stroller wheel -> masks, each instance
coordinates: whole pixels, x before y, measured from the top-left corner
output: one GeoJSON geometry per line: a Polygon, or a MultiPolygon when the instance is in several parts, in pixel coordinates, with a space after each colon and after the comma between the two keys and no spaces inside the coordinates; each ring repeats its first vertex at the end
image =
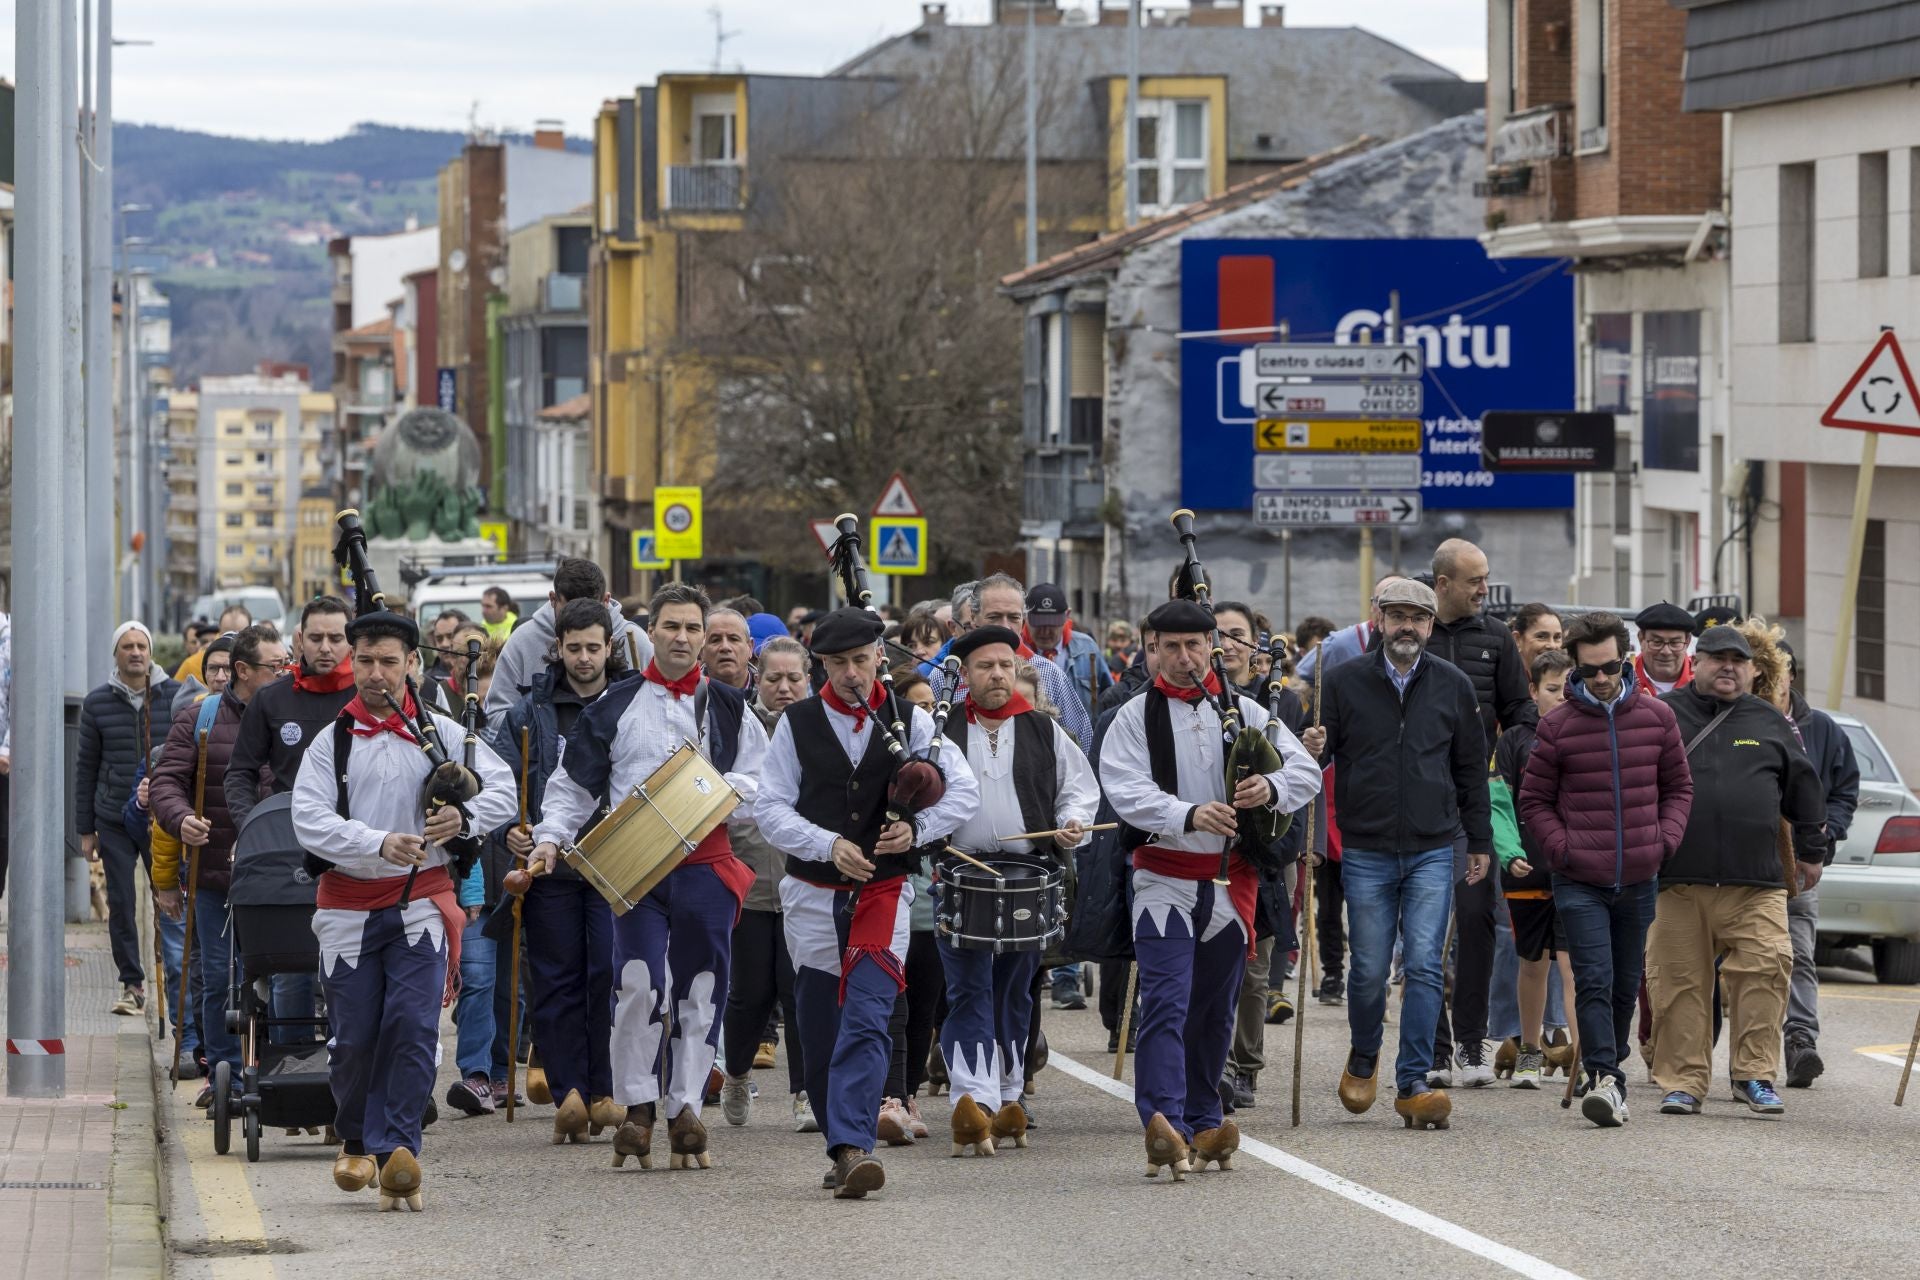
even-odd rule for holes
{"type": "Polygon", "coordinates": [[[212,1080],[212,1095],[209,1106],[209,1112],[214,1126],[213,1143],[216,1153],[223,1155],[230,1150],[232,1114],[231,1110],[232,1092],[232,1080],[231,1065],[223,1061],[216,1064],[212,1080]]]}
{"type": "Polygon", "coordinates": [[[248,1107],[243,1114],[243,1121],[247,1158],[250,1163],[259,1161],[262,1124],[258,1110],[248,1107]]]}

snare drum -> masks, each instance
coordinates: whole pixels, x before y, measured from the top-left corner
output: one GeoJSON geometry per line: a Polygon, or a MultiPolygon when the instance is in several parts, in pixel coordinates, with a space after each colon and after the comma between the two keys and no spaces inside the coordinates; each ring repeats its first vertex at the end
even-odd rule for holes
{"type": "Polygon", "coordinates": [[[575,869],[607,900],[615,915],[623,915],[684,860],[706,836],[727,819],[740,800],[719,769],[703,758],[691,742],[687,742],[563,854],[567,864],[575,869]]]}
{"type": "Polygon", "coordinates": [[[999,952],[1044,952],[1064,934],[1066,916],[1062,869],[1049,859],[1008,853],[982,859],[1001,873],[1002,879],[959,860],[949,859],[939,865],[940,901],[936,919],[936,933],[955,948],[999,952]]]}

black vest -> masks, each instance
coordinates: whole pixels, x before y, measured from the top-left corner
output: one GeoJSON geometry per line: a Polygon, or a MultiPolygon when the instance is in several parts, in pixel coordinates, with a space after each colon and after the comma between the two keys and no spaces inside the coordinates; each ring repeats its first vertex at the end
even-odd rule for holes
{"type": "MultiPolygon", "coordinates": [[[[1158,789],[1178,798],[1178,766],[1168,696],[1150,684],[1143,695],[1145,701],[1144,726],[1149,758],[1150,776],[1158,789]]],[[[1129,852],[1149,843],[1152,838],[1150,834],[1123,824],[1120,830],[1122,848],[1129,852]]]]}
{"type": "MultiPolygon", "coordinates": [[[[1022,817],[1023,829],[1031,831],[1051,830],[1057,826],[1058,773],[1052,719],[1043,713],[1035,711],[1011,717],[1014,728],[1012,781],[1022,817]]],[[[944,732],[963,757],[967,755],[970,725],[963,714],[949,718],[944,732]]],[[[1041,853],[1051,853],[1050,841],[1039,841],[1041,853]]]]}
{"type": "MultiPolygon", "coordinates": [[[[870,729],[865,751],[857,766],[851,763],[828,721],[829,710],[818,696],[794,704],[784,713],[802,770],[794,811],[813,824],[856,843],[876,866],[872,881],[898,879],[909,871],[908,855],[875,855],[872,851],[885,821],[887,794],[895,766],[879,732],[870,729]]],[[[858,883],[845,876],[829,861],[818,861],[787,855],[785,873],[805,882],[826,887],[845,887],[858,883]]]]}

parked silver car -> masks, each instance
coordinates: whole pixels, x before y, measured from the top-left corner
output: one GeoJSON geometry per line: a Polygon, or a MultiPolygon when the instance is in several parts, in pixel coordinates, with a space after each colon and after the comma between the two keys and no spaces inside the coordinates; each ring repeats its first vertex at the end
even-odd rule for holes
{"type": "Polygon", "coordinates": [[[1830,713],[1850,739],[1861,774],[1859,806],[1848,834],[1821,880],[1818,929],[1823,948],[1870,944],[1874,971],[1881,983],[1904,984],[1920,983],[1920,799],[1907,787],[1882,743],[1868,726],[1852,715],[1830,713]]]}

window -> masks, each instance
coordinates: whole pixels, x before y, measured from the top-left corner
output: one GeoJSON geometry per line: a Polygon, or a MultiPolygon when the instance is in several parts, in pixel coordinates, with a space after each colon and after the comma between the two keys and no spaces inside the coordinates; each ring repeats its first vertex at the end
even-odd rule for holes
{"type": "Polygon", "coordinates": [[[244,523],[244,515],[241,513],[227,513],[224,518],[225,527],[236,528],[243,527],[244,523]]]}
{"type": "Polygon", "coordinates": [[[1577,149],[1583,151],[1604,150],[1608,145],[1608,37],[1605,12],[1608,0],[1578,0],[1577,61],[1575,102],[1575,125],[1577,133],[1577,149]]]}
{"type": "Polygon", "coordinates": [[[1870,518],[1866,523],[1855,610],[1854,629],[1855,697],[1884,702],[1886,694],[1886,521],[1870,518]]]}
{"type": "Polygon", "coordinates": [[[275,485],[271,482],[260,482],[255,485],[255,497],[272,499],[275,495],[275,485]]]}
{"type": "Polygon", "coordinates": [[[228,497],[237,497],[242,496],[244,488],[243,484],[235,482],[225,484],[225,492],[228,497]]]}
{"type": "Polygon", "coordinates": [[[259,528],[270,529],[274,528],[275,518],[273,512],[262,512],[255,515],[255,526],[259,528]]]}
{"type": "Polygon", "coordinates": [[[1590,344],[1593,383],[1592,409],[1599,412],[1632,413],[1629,399],[1632,356],[1632,315],[1628,313],[1597,313],[1592,318],[1592,336],[1590,344]]]}
{"type": "Polygon", "coordinates": [[[738,163],[736,101],[732,93],[696,94],[693,99],[694,126],[692,138],[695,164],[733,164],[738,163]]]}
{"type": "Polygon", "coordinates": [[[231,422],[226,425],[224,434],[228,436],[239,436],[243,434],[244,428],[244,424],[237,422],[231,422]]]}
{"type": "Polygon", "coordinates": [[[1779,255],[1778,340],[1783,343],[1811,342],[1815,335],[1813,308],[1814,286],[1814,220],[1815,212],[1814,167],[1811,163],[1781,165],[1779,177],[1779,255]]]}
{"type": "Polygon", "coordinates": [[[245,553],[245,547],[241,544],[226,544],[224,548],[224,554],[230,558],[242,558],[245,553]]]}
{"type": "Polygon", "coordinates": [[[1509,115],[1514,113],[1519,99],[1517,81],[1519,65],[1516,23],[1516,0],[1492,0],[1489,11],[1490,27],[1489,45],[1497,52],[1489,67],[1489,116],[1487,126],[1490,134],[1509,115]]]}
{"type": "Polygon", "coordinates": [[[253,454],[253,459],[256,465],[265,466],[270,464],[271,458],[270,452],[258,451],[253,454]]]}
{"type": "Polygon", "coordinates": [[[1642,388],[1643,466],[1654,469],[1696,472],[1700,469],[1699,393],[1700,389],[1700,313],[1695,311],[1648,312],[1642,316],[1643,378],[1642,388]]]}
{"type": "Polygon", "coordinates": [[[275,427],[274,421],[270,419],[256,419],[253,424],[254,432],[256,436],[269,438],[273,435],[275,427]]]}
{"type": "Polygon", "coordinates": [[[231,467],[236,467],[242,465],[243,459],[242,455],[237,453],[229,453],[224,455],[224,464],[231,467]]]}
{"type": "Polygon", "coordinates": [[[766,312],[781,315],[796,315],[804,313],[811,305],[810,287],[806,282],[808,264],[805,259],[786,255],[773,255],[756,258],[749,266],[751,286],[745,280],[741,284],[742,297],[766,312]]]}
{"type": "Polygon", "coordinates": [[[1864,279],[1885,277],[1888,273],[1888,156],[1886,152],[1863,153],[1859,158],[1858,188],[1859,204],[1858,235],[1859,246],[1858,277],[1864,279]]]}
{"type": "Polygon", "coordinates": [[[1137,109],[1136,164],[1138,179],[1138,203],[1143,213],[1150,215],[1203,199],[1208,195],[1208,134],[1207,103],[1203,100],[1142,99],[1137,109]]]}

